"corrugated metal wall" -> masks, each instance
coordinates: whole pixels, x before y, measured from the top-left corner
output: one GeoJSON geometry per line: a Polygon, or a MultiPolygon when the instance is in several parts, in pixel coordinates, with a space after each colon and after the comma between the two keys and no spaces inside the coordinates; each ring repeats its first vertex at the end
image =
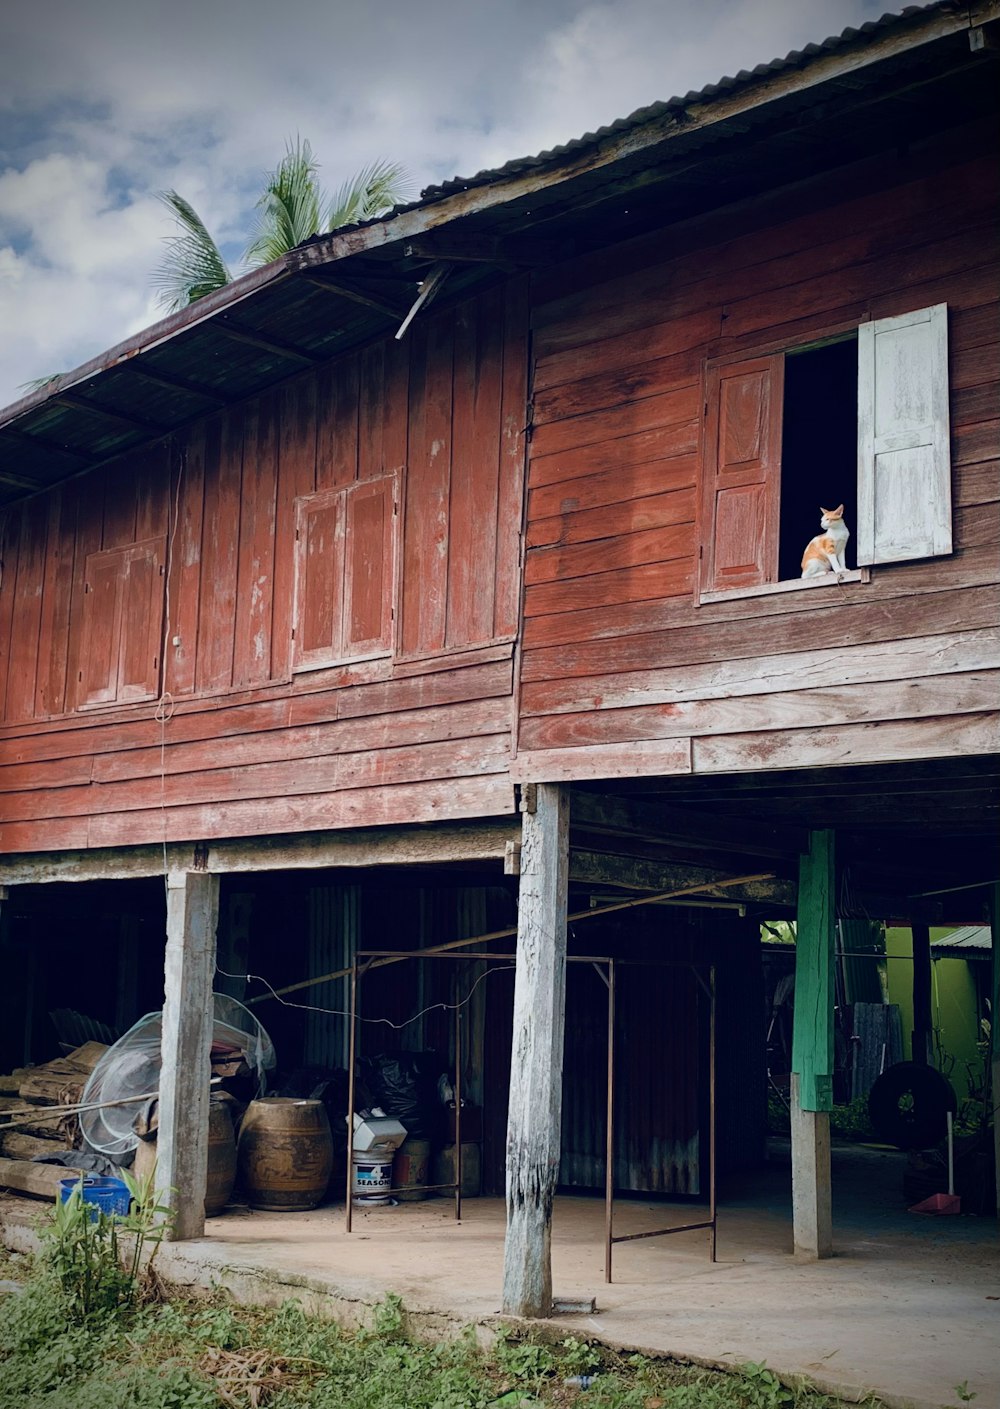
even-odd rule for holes
{"type": "MultiPolygon", "coordinates": [[[[334,972],[350,965],[358,946],[361,899],[360,885],[341,885],[311,886],[308,891],[308,962],[310,975],[334,972]]],[[[307,1012],[305,1027],[304,1064],[337,1068],[347,1066],[349,1024],[346,1017],[323,1012],[307,1012]]],[[[302,996],[302,1001],[312,1003],[318,1008],[347,1011],[350,1003],[350,978],[346,977],[317,985],[302,996]]]]}

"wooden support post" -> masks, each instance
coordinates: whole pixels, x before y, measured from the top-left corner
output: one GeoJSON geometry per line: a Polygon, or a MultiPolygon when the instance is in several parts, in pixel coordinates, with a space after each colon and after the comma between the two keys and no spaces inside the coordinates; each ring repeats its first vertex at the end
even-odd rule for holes
{"type": "Polygon", "coordinates": [[[564,785],[538,784],[531,809],[524,812],[521,864],[506,1169],[507,1220],[502,1308],[506,1314],[530,1317],[549,1316],[552,1306],[551,1253],[551,1213],[560,1155],[568,881],[569,794],[564,785]]]}
{"type": "Polygon", "coordinates": [[[989,1088],[992,1105],[994,1140],[997,1214],[1000,1218],[1000,884],[994,884],[990,889],[990,919],[992,938],[991,1031],[991,1080],[989,1088]]]}
{"type": "Polygon", "coordinates": [[[922,1065],[933,1065],[932,982],[930,934],[928,925],[911,922],[913,1006],[913,1028],[911,1038],[912,1061],[922,1065]]]}
{"type": "Polygon", "coordinates": [[[205,872],[170,872],[167,887],[167,930],[160,1083],[157,1179],[158,1198],[172,1213],[170,1239],[181,1240],[199,1237],[204,1233],[204,1200],[207,1180],[210,1060],[213,1019],[212,991],[215,963],[219,894],[219,876],[205,872]]]}
{"type": "Polygon", "coordinates": [[[809,850],[800,860],[796,953],[791,1100],[791,1134],[794,1249],[797,1257],[813,1259],[832,1256],[832,1217],[829,1116],[832,1105],[835,905],[834,900],[835,863],[833,831],[813,831],[809,850]]]}

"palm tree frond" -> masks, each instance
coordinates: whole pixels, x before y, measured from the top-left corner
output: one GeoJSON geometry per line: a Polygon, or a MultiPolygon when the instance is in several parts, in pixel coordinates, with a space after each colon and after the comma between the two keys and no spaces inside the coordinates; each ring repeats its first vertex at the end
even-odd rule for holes
{"type": "Polygon", "coordinates": [[[413,190],[413,183],[406,169],[401,163],[381,159],[373,162],[343,184],[336,192],[327,209],[324,222],[324,230],[329,231],[377,217],[410,198],[413,190]]]}
{"type": "Polygon", "coordinates": [[[173,215],[183,233],[165,238],[166,254],[152,277],[152,283],[160,289],[159,302],[170,312],[176,311],[231,282],[232,276],[214,240],[191,205],[174,190],[159,193],[159,197],[173,215]]]}
{"type": "Polygon", "coordinates": [[[61,372],[32,379],[18,385],[17,389],[27,393],[34,392],[53,384],[59,380],[65,374],[61,372]]]}
{"type": "Polygon", "coordinates": [[[264,189],[257,203],[258,214],[255,232],[246,252],[245,260],[255,267],[279,258],[320,230],[320,214],[321,198],[316,179],[318,164],[313,155],[310,143],[297,137],[294,142],[288,141],[284,158],[268,177],[264,189]]]}

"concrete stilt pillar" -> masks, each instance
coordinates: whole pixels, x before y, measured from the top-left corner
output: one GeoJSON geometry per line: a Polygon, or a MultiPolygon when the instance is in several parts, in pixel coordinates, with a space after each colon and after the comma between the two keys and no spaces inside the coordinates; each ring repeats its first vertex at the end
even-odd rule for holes
{"type": "Polygon", "coordinates": [[[799,1075],[791,1074],[791,1136],[794,1251],[796,1258],[811,1260],[833,1256],[831,1186],[830,1113],[803,1110],[800,1103],[799,1075]]]}
{"type": "Polygon", "coordinates": [[[539,784],[534,791],[534,811],[525,811],[523,821],[506,1172],[507,1212],[502,1310],[507,1314],[532,1317],[549,1316],[552,1304],[551,1249],[551,1213],[560,1157],[568,880],[569,793],[562,785],[539,784]]]}
{"type": "Polygon", "coordinates": [[[206,872],[170,872],[167,887],[167,931],[157,1154],[157,1185],[159,1200],[173,1215],[169,1235],[174,1241],[195,1238],[204,1233],[204,1202],[207,1178],[210,1059],[213,1019],[212,990],[215,965],[219,886],[218,877],[206,872]]]}

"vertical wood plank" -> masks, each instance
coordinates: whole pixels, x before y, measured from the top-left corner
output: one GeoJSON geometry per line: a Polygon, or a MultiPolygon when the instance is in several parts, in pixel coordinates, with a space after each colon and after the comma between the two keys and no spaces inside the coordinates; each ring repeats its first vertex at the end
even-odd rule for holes
{"type": "Polygon", "coordinates": [[[49,495],[49,518],[39,640],[39,662],[36,686],[35,717],[51,716],[63,712],[66,706],[66,688],[68,636],[76,519],[77,482],[70,482],[49,495]]]}
{"type": "Polygon", "coordinates": [[[805,1111],[827,1111],[831,1110],[834,1048],[833,1014],[834,992],[834,937],[835,915],[834,892],[834,833],[828,829],[811,832],[809,851],[800,858],[795,964],[795,1009],[792,1070],[800,1075],[801,1104],[805,1111]]]}
{"type": "Polygon", "coordinates": [[[200,1237],[204,1231],[204,1202],[207,1182],[210,1058],[213,1024],[212,984],[215,962],[219,896],[219,876],[202,872],[170,872],[167,883],[167,930],[162,1028],[157,1173],[158,1199],[173,1215],[168,1237],[176,1241],[200,1237]]]}
{"type": "Polygon", "coordinates": [[[103,468],[79,480],[76,539],[72,573],[67,674],[67,709],[75,707],[81,700],[81,683],[85,609],[86,605],[84,590],[87,558],[101,547],[106,476],[103,468]]]}
{"type": "Polygon", "coordinates": [[[206,437],[206,424],[201,422],[191,429],[175,456],[171,485],[168,555],[166,650],[163,672],[164,688],[176,697],[194,691],[198,648],[199,601],[201,586],[202,546],[206,437]]]}
{"type": "Polygon", "coordinates": [[[7,688],[13,651],[12,628],[13,609],[18,568],[21,508],[17,506],[5,510],[0,531],[0,623],[0,718],[7,720],[7,688]]]}
{"type": "Polygon", "coordinates": [[[46,496],[39,496],[25,503],[22,512],[20,543],[11,626],[11,638],[15,661],[9,673],[7,692],[7,715],[12,720],[30,719],[34,712],[39,660],[42,595],[46,563],[46,547],[49,524],[49,509],[46,496]]]}
{"type": "Polygon", "coordinates": [[[275,680],[285,678],[290,672],[295,578],[296,498],[313,493],[315,486],[317,443],[316,403],[317,399],[317,375],[311,374],[286,384],[279,393],[278,470],[275,518],[274,575],[271,645],[272,675],[275,680]]]}
{"type": "Polygon", "coordinates": [[[456,312],[450,506],[449,510],[446,645],[460,648],[492,640],[494,612],[503,334],[503,293],[499,288],[460,306],[456,312]]]}
{"type": "Polygon", "coordinates": [[[558,784],[539,784],[535,790],[535,811],[524,813],[523,822],[506,1167],[507,1225],[504,1264],[503,1309],[506,1314],[532,1317],[549,1316],[552,1307],[551,1212],[559,1168],[565,1011],[566,927],[568,885],[569,789],[558,784]]]}
{"type": "Polygon", "coordinates": [[[134,541],[139,542],[153,538],[161,538],[166,534],[170,511],[169,494],[173,486],[171,478],[172,439],[166,438],[144,450],[136,462],[134,470],[136,509],[134,541]]]}
{"type": "Polygon", "coordinates": [[[356,480],[358,463],[359,358],[354,355],[318,372],[316,490],[344,487],[356,480]]]}
{"type": "Polygon", "coordinates": [[[205,529],[203,536],[202,580],[206,589],[201,594],[199,610],[197,683],[200,690],[214,690],[228,687],[232,683],[242,464],[243,411],[234,409],[208,422],[205,451],[205,529]]]}
{"type": "Polygon", "coordinates": [[[405,515],[402,611],[402,654],[422,654],[440,650],[445,646],[446,628],[452,391],[453,327],[451,314],[444,314],[417,326],[411,350],[410,409],[405,515]]]}
{"type": "Polygon", "coordinates": [[[136,476],[137,456],[129,455],[108,466],[104,502],[104,521],[100,547],[106,549],[122,548],[135,541],[136,511],[136,476]]]}
{"type": "Polygon", "coordinates": [[[243,467],[233,683],[237,687],[266,683],[271,678],[271,619],[273,595],[274,541],[277,465],[277,394],[272,391],[262,394],[248,411],[244,429],[243,467]]]}
{"type": "Polygon", "coordinates": [[[512,280],[506,285],[505,294],[499,476],[498,487],[493,636],[514,635],[519,620],[523,491],[527,443],[529,347],[528,338],[529,302],[529,279],[527,275],[512,280]]]}

